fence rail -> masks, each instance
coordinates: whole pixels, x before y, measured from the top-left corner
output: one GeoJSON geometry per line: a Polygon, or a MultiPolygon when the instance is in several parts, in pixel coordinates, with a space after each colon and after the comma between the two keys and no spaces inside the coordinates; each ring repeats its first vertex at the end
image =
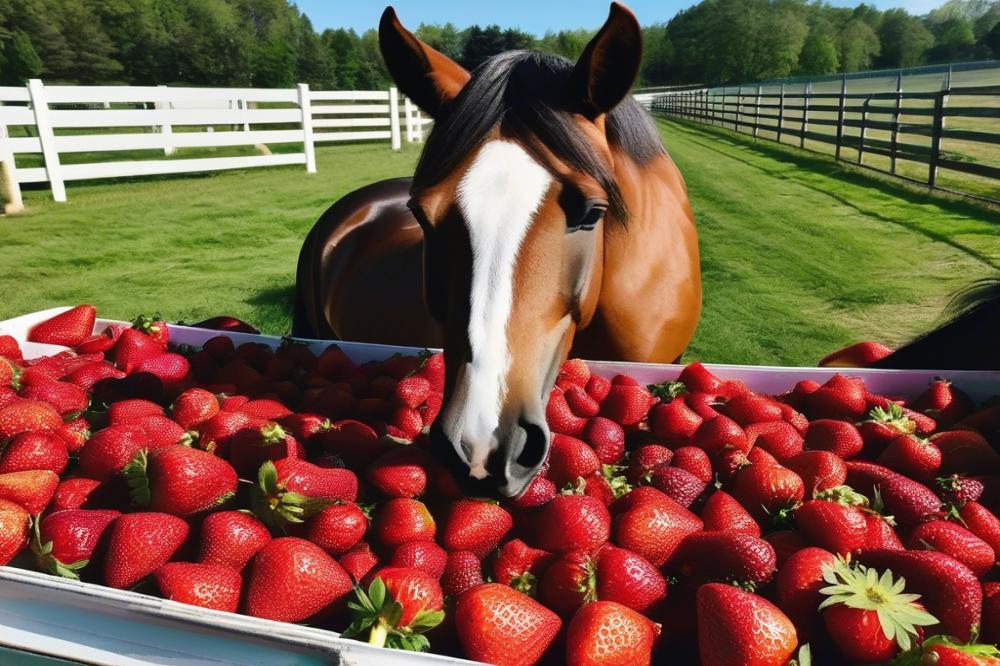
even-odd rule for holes
{"type": "Polygon", "coordinates": [[[66,201],[66,181],[211,171],[226,169],[302,164],[310,174],[316,171],[315,152],[316,143],[387,140],[393,150],[401,149],[404,128],[406,142],[422,141],[425,126],[430,123],[408,99],[401,100],[396,88],[377,91],[313,91],[303,83],[292,89],[193,88],[160,86],[45,86],[41,80],[32,80],[24,87],[0,87],[0,183],[7,213],[22,209],[21,184],[48,183],[55,201],[66,201]],[[213,149],[252,146],[256,155],[171,157],[179,149],[213,149]],[[162,157],[136,156],[135,151],[162,151],[162,157]],[[93,153],[91,162],[62,157],[93,153]],[[274,155],[268,146],[286,146],[274,155]]]}
{"type": "MultiPolygon", "coordinates": [[[[679,117],[727,128],[750,135],[821,152],[832,152],[835,158],[940,189],[1000,204],[1000,105],[1000,85],[988,81],[981,85],[952,85],[952,78],[947,72],[938,89],[906,90],[902,71],[891,78],[855,80],[845,76],[836,81],[763,84],[698,89],[643,95],[653,113],[679,117]]],[[[993,81],[999,80],[1000,70],[993,70],[993,81]]]]}

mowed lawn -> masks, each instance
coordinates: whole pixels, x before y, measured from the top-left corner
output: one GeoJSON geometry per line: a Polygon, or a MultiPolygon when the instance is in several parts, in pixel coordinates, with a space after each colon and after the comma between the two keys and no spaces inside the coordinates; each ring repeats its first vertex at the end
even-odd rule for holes
{"type": "MultiPolygon", "coordinates": [[[[660,120],[664,143],[685,174],[699,225],[705,290],[703,318],[686,358],[735,363],[810,365],[827,352],[862,338],[896,344],[932,326],[954,289],[1000,268],[1000,212],[931,196],[836,164],[828,158],[694,124],[660,120]]],[[[414,146],[393,154],[384,143],[319,148],[317,175],[292,167],[104,184],[71,184],[68,204],[52,204],[47,191],[26,193],[27,213],[0,219],[0,319],[61,304],[93,302],[104,316],[124,318],[156,310],[172,320],[193,321],[216,314],[236,315],[275,335],[289,332],[296,259],[302,239],[321,212],[344,193],[378,179],[410,174],[420,149],[414,146]]]]}

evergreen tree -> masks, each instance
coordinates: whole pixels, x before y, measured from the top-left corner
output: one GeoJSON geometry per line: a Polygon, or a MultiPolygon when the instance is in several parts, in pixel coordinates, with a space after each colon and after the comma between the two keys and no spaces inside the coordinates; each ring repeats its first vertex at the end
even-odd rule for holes
{"type": "Polygon", "coordinates": [[[4,42],[0,64],[0,81],[6,85],[23,85],[28,79],[38,77],[43,70],[43,64],[31,41],[30,37],[23,30],[16,30],[11,37],[4,42]]]}

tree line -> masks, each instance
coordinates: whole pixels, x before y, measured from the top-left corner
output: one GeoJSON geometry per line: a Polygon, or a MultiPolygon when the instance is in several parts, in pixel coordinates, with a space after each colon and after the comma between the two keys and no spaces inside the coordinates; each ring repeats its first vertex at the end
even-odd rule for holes
{"type": "MultiPolygon", "coordinates": [[[[195,84],[219,86],[287,87],[302,81],[320,89],[381,89],[390,85],[373,28],[362,33],[342,28],[316,31],[309,19],[287,0],[0,0],[0,83],[12,85],[37,76],[51,82],[153,84],[195,84]]],[[[704,0],[665,23],[646,26],[640,84],[721,83],[776,78],[797,74],[812,75],[1000,57],[1000,0],[952,0],[921,18],[900,9],[880,11],[864,3],[852,9],[831,6],[820,0],[704,0]]],[[[462,28],[450,24],[420,24],[415,34],[470,70],[490,56],[503,50],[533,48],[577,59],[595,30],[583,28],[536,35],[495,25],[462,28]]]]}

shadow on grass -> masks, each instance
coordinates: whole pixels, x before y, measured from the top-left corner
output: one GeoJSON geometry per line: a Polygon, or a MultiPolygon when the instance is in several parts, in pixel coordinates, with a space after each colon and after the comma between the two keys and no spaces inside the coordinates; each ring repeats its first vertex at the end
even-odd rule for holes
{"type": "Polygon", "coordinates": [[[258,321],[254,323],[262,332],[274,335],[287,335],[291,332],[293,305],[296,285],[292,284],[273,284],[253,292],[245,301],[255,307],[258,321]]]}

